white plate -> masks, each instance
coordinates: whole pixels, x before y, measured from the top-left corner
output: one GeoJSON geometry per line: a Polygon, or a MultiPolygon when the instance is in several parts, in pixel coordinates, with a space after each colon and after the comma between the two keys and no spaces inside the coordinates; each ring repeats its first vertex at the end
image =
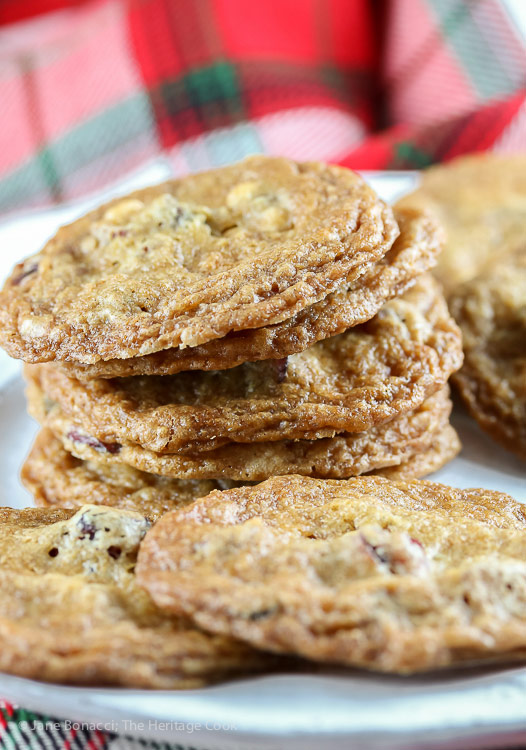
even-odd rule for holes
{"type": "MultiPolygon", "coordinates": [[[[70,688],[0,674],[0,695],[25,707],[58,717],[96,724],[102,729],[185,744],[209,750],[261,748],[331,748],[354,747],[360,750],[392,749],[472,748],[515,747],[526,744],[526,670],[522,668],[495,668],[442,673],[416,678],[400,678],[371,675],[359,672],[330,672],[308,676],[283,675],[242,680],[197,691],[155,692],[114,689],[70,688]]],[[[453,419],[464,445],[462,454],[432,478],[459,487],[481,486],[508,492],[518,500],[526,501],[526,466],[488,439],[460,409],[453,419]]],[[[26,415],[19,365],[0,354],[0,504],[21,507],[31,504],[31,498],[18,481],[18,470],[37,428],[26,415]]],[[[18,257],[38,247],[55,225],[71,218],[79,211],[78,205],[67,209],[14,222],[0,229],[0,246],[5,247],[4,234],[9,231],[10,246],[15,238],[18,257]]],[[[412,184],[414,176],[374,175],[371,181],[387,199],[412,184]]]]}

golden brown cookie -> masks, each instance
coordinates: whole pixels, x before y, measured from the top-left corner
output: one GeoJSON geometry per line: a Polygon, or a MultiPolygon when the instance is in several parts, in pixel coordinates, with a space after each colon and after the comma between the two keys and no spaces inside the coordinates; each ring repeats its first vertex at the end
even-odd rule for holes
{"type": "Polygon", "coordinates": [[[318,341],[340,333],[373,317],[387,300],[400,295],[411,286],[415,279],[433,266],[442,247],[443,233],[436,222],[424,213],[407,209],[395,213],[401,233],[391,248],[380,261],[369,265],[368,269],[350,287],[343,287],[288,319],[275,325],[235,332],[192,348],[173,348],[140,357],[102,361],[89,365],[72,362],[59,363],[67,374],[83,379],[147,375],[167,375],[189,370],[220,370],[236,366],[244,362],[282,358],[304,350],[318,341]]]}
{"type": "Polygon", "coordinates": [[[373,474],[392,479],[413,479],[426,477],[442,468],[459,454],[462,447],[458,434],[451,425],[447,424],[438,433],[434,433],[429,447],[414,454],[402,463],[375,470],[373,474]]]}
{"type": "Polygon", "coordinates": [[[137,192],[102,207],[59,231],[40,253],[15,267],[0,296],[0,342],[10,355],[32,362],[62,360],[86,363],[141,356],[173,347],[194,347],[233,332],[281,323],[343,286],[352,284],[390,249],[399,231],[392,212],[355,172],[342,168],[315,163],[298,164],[282,158],[254,156],[237,164],[175,180],[137,192]]]}
{"type": "Polygon", "coordinates": [[[470,412],[484,430],[500,443],[526,460],[526,246],[489,266],[483,274],[458,288],[451,299],[451,309],[462,330],[465,359],[463,367],[455,377],[455,384],[470,412]]]}
{"type": "MultiPolygon", "coordinates": [[[[451,409],[448,388],[443,389],[427,399],[415,410],[400,415],[363,433],[346,434],[321,440],[283,441],[249,444],[230,444],[217,449],[196,454],[158,454],[134,445],[122,445],[103,442],[86,433],[43,394],[37,381],[29,378],[27,391],[28,405],[31,415],[58,437],[68,452],[82,460],[114,466],[117,473],[122,464],[153,474],[181,479],[231,479],[245,482],[260,481],[273,475],[295,473],[326,477],[343,478],[405,463],[423,451],[427,451],[447,426],[451,409]]],[[[459,444],[457,440],[449,451],[440,450],[441,464],[437,456],[433,459],[432,470],[436,470],[456,454],[459,444]]],[[[406,468],[409,472],[412,464],[408,463],[406,468]]]]}
{"type": "Polygon", "coordinates": [[[37,506],[69,508],[78,508],[89,499],[90,504],[103,505],[137,512],[154,521],[164,513],[190,503],[216,489],[228,489],[238,484],[227,480],[180,480],[142,472],[124,464],[105,464],[98,461],[84,461],[73,456],[65,450],[60,440],[48,429],[44,428],[38,434],[21,470],[21,479],[25,487],[32,493],[37,506]]]}
{"type": "Polygon", "coordinates": [[[186,619],[161,612],[136,582],[134,571],[139,545],[150,523],[139,514],[89,504],[77,512],[54,509],[0,510],[0,671],[48,681],[99,685],[108,684],[167,689],[195,687],[230,674],[260,668],[271,659],[231,639],[202,632],[186,619]]]}
{"type": "Polygon", "coordinates": [[[444,165],[435,166],[423,172],[421,186],[414,192],[398,201],[397,207],[431,211],[444,227],[446,234],[446,244],[435,270],[448,295],[458,284],[476,276],[488,261],[516,246],[526,244],[526,156],[518,154],[507,156],[485,154],[463,157],[444,165]]]}
{"type": "MultiPolygon", "coordinates": [[[[235,474],[254,482],[278,473],[309,473],[325,476],[344,476],[371,471],[399,471],[403,477],[422,476],[436,470],[453,458],[461,448],[456,434],[447,422],[452,407],[445,388],[428,399],[417,409],[367,433],[316,441],[286,441],[256,446],[235,446],[230,450],[220,449],[207,455],[206,459],[185,457],[181,465],[167,466],[176,475],[178,467],[184,472],[216,471],[223,473],[233,469],[235,474]]],[[[101,451],[87,445],[88,454],[96,459],[80,460],[65,450],[61,441],[47,427],[39,433],[31,451],[22,468],[21,476],[25,485],[33,494],[38,505],[57,505],[61,507],[78,507],[89,496],[90,502],[138,511],[151,519],[216,489],[227,489],[236,484],[228,480],[180,480],[141,471],[123,463],[102,461],[101,451]]],[[[54,427],[60,422],[51,420],[54,427]]]]}
{"type": "Polygon", "coordinates": [[[314,346],[285,360],[249,363],[224,371],[180,373],[176,375],[81,381],[70,378],[52,364],[26,366],[28,375],[38,379],[46,395],[60,406],[62,412],[82,428],[81,433],[111,447],[115,454],[135,446],[159,454],[208,452],[229,443],[253,443],[292,439],[313,439],[333,436],[340,432],[362,432],[420,405],[424,399],[441,388],[462,362],[460,333],[450,314],[436,282],[429,276],[423,278],[405,295],[386,304],[373,320],[314,346]]]}
{"type": "Polygon", "coordinates": [[[315,659],[391,672],[415,672],[473,660],[526,658],[526,509],[507,495],[482,489],[462,490],[423,481],[394,482],[378,477],[360,477],[341,482],[290,476],[276,477],[254,487],[215,492],[185,508],[164,515],[147,534],[140,549],[136,576],[160,607],[169,612],[184,613],[212,632],[238,637],[254,645],[315,659]]]}

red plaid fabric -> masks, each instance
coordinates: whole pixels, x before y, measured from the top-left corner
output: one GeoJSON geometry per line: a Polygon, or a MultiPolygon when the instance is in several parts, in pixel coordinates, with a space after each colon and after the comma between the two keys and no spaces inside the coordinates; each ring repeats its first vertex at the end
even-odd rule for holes
{"type": "Polygon", "coordinates": [[[258,152],[333,161],[364,169],[414,168],[472,150],[522,148],[526,140],[525,102],[526,60],[524,45],[504,7],[496,0],[327,0],[81,0],[5,0],[0,5],[0,87],[4,115],[0,129],[0,213],[73,198],[101,188],[150,159],[168,158],[176,174],[222,164],[258,152]],[[24,16],[44,10],[47,4],[62,9],[28,19],[24,16]],[[19,23],[5,23],[21,16],[19,23]]]}
{"type": "Polygon", "coordinates": [[[0,31],[5,75],[0,80],[0,98],[9,103],[10,116],[1,129],[0,158],[0,211],[70,198],[103,185],[147,160],[164,153],[171,160],[175,173],[221,164],[254,152],[285,153],[300,157],[338,158],[359,142],[373,124],[378,58],[372,9],[367,0],[269,0],[260,4],[237,0],[96,0],[0,31]]]}

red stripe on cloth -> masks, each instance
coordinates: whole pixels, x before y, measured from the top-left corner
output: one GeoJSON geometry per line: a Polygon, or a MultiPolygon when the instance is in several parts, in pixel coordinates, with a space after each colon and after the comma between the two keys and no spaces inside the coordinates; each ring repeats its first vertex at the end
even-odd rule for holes
{"type": "Polygon", "coordinates": [[[2,701],[2,704],[5,711],[8,715],[9,717],[13,717],[14,713],[14,705],[7,701],[2,701]]]}
{"type": "MultiPolygon", "coordinates": [[[[208,50],[208,38],[203,29],[212,19],[202,18],[197,9],[199,4],[192,0],[177,0],[176,4],[169,0],[133,0],[128,16],[129,32],[137,64],[150,95],[160,140],[164,147],[168,148],[183,139],[194,137],[205,130],[201,114],[189,101],[183,78],[198,63],[211,62],[213,58],[208,50]],[[169,111],[172,105],[175,111],[169,111]]],[[[231,123],[224,121],[210,123],[209,127],[219,127],[231,123]]]]}
{"type": "Polygon", "coordinates": [[[81,5],[88,1],[86,0],[1,0],[0,5],[0,25],[14,23],[35,16],[61,9],[81,5]]]}
{"type": "Polygon", "coordinates": [[[464,153],[491,149],[495,143],[512,121],[526,100],[526,91],[521,91],[506,101],[498,102],[479,109],[465,118],[454,141],[448,149],[441,152],[441,159],[449,160],[464,153]]]}
{"type": "Polygon", "coordinates": [[[266,2],[248,2],[244,0],[213,0],[213,6],[224,41],[226,53],[235,58],[248,59],[279,59],[284,61],[305,62],[319,61],[319,48],[315,23],[315,0],[266,0],[266,2]]]}
{"type": "Polygon", "coordinates": [[[94,734],[97,741],[96,750],[103,750],[107,747],[108,743],[108,735],[101,731],[97,729],[94,734]]]}
{"type": "Polygon", "coordinates": [[[75,738],[77,734],[77,730],[73,728],[71,728],[68,733],[68,737],[66,738],[65,738],[63,750],[71,750],[72,748],[72,743],[75,738]]]}
{"type": "Polygon", "coordinates": [[[330,50],[332,58],[335,62],[349,68],[362,67],[372,67],[376,69],[379,64],[380,50],[380,37],[386,16],[380,4],[372,3],[368,0],[318,0],[319,14],[325,14],[330,31],[330,50]]]}
{"type": "Polygon", "coordinates": [[[90,739],[86,743],[84,750],[101,750],[107,747],[107,743],[108,735],[104,733],[99,730],[94,730],[90,739]]]}
{"type": "Polygon", "coordinates": [[[369,137],[357,148],[341,157],[339,163],[355,169],[402,169],[421,168],[437,162],[447,161],[461,155],[480,151],[491,150],[502,135],[513,122],[526,102],[526,92],[522,91],[505,100],[493,103],[464,115],[425,127],[403,125],[391,128],[383,133],[369,137]]]}
{"type": "Polygon", "coordinates": [[[209,65],[224,58],[224,43],[218,23],[214,7],[211,0],[201,0],[197,2],[193,0],[178,0],[175,4],[173,0],[169,5],[171,21],[174,36],[182,57],[185,69],[189,71],[198,68],[209,65]]]}
{"type": "Polygon", "coordinates": [[[145,84],[150,88],[156,86],[160,81],[173,76],[181,71],[183,66],[177,45],[174,44],[170,18],[169,3],[165,0],[131,0],[128,16],[129,31],[132,44],[145,84]]]}
{"type": "Polygon", "coordinates": [[[410,130],[409,126],[403,125],[397,125],[382,133],[372,135],[368,137],[355,149],[340,159],[338,159],[338,163],[349,168],[359,170],[379,170],[388,168],[393,159],[393,144],[406,139],[410,130]]]}

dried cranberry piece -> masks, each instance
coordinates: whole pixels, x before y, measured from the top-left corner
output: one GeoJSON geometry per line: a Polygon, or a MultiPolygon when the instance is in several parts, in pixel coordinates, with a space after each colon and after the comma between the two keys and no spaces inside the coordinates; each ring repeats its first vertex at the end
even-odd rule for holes
{"type": "Polygon", "coordinates": [[[284,381],[287,375],[288,363],[288,357],[274,360],[271,361],[274,368],[277,382],[280,383],[284,381]]]}
{"type": "Polygon", "coordinates": [[[390,562],[388,557],[379,553],[380,547],[371,544],[361,532],[360,534],[360,538],[370,556],[374,559],[379,562],[386,563],[390,562]]]}
{"type": "Polygon", "coordinates": [[[112,545],[108,547],[107,551],[110,557],[116,560],[120,557],[122,551],[120,547],[112,545]]]}
{"type": "Polygon", "coordinates": [[[409,543],[420,549],[412,548],[408,545],[401,542],[393,545],[388,542],[375,545],[368,541],[363,534],[360,534],[361,540],[367,552],[373,560],[387,565],[391,573],[396,574],[416,574],[427,567],[427,561],[423,545],[416,539],[409,537],[409,543]]]}
{"type": "Polygon", "coordinates": [[[70,430],[67,434],[67,438],[79,444],[85,444],[101,452],[106,452],[112,454],[118,454],[122,446],[118,443],[110,443],[101,441],[92,436],[82,434],[76,430],[70,430]]]}
{"type": "MultiPolygon", "coordinates": [[[[14,287],[20,285],[23,280],[29,276],[37,272],[38,268],[38,263],[34,263],[14,278],[11,283],[14,287]]],[[[23,268],[23,264],[19,265],[23,268]]]]}
{"type": "Polygon", "coordinates": [[[97,530],[93,523],[87,519],[84,514],[78,519],[77,526],[82,535],[79,539],[84,539],[85,536],[89,536],[88,537],[91,542],[94,538],[97,530]]]}

